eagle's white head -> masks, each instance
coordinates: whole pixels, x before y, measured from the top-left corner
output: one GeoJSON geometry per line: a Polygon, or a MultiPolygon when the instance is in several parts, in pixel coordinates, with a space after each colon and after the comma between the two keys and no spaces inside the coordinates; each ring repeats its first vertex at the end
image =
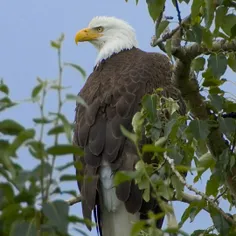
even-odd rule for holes
{"type": "Polygon", "coordinates": [[[83,29],[76,33],[75,40],[76,44],[79,42],[90,41],[98,50],[98,54],[95,65],[103,60],[109,58],[112,54],[117,53],[125,49],[130,49],[137,46],[137,42],[135,32],[133,28],[126,22],[121,20],[114,17],[98,16],[92,19],[89,24],[88,27],[83,29]]]}

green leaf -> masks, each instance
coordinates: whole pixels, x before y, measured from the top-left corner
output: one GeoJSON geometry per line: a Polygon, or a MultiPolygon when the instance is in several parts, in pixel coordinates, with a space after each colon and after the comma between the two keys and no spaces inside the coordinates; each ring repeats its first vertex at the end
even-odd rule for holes
{"type": "Polygon", "coordinates": [[[13,141],[11,145],[9,145],[7,152],[8,156],[10,156],[14,155],[18,148],[24,144],[24,142],[30,139],[34,138],[35,134],[35,130],[33,129],[28,129],[21,131],[18,135],[13,141]]]}
{"type": "Polygon", "coordinates": [[[150,144],[145,144],[144,146],[143,144],[142,151],[143,152],[155,152],[153,153],[158,152],[163,152],[167,151],[166,149],[159,146],[157,146],[150,144]]]}
{"type": "Polygon", "coordinates": [[[219,6],[216,10],[215,22],[215,26],[218,30],[220,28],[224,20],[225,15],[227,14],[228,8],[224,6],[219,6]]]}
{"type": "Polygon", "coordinates": [[[236,110],[236,103],[232,101],[228,100],[227,101],[224,105],[224,111],[227,113],[229,113],[236,110]]]}
{"type": "Polygon", "coordinates": [[[218,79],[212,76],[206,77],[204,75],[202,76],[205,77],[204,80],[204,81],[202,85],[205,87],[219,86],[225,83],[226,81],[226,79],[218,79]]]}
{"type": "Polygon", "coordinates": [[[52,167],[49,163],[45,162],[47,163],[41,163],[33,169],[33,170],[30,175],[36,178],[37,179],[39,179],[39,177],[46,177],[50,175],[52,171],[52,167]]]}
{"type": "Polygon", "coordinates": [[[45,144],[39,141],[33,140],[28,142],[27,141],[26,146],[30,147],[29,148],[29,150],[32,155],[33,156],[39,159],[41,159],[47,156],[47,153],[45,151],[45,144]]]}
{"type": "Polygon", "coordinates": [[[150,15],[154,22],[157,20],[163,10],[165,2],[165,0],[146,0],[146,1],[148,5],[148,10],[150,15]]]}
{"type": "Polygon", "coordinates": [[[165,20],[161,21],[157,28],[156,35],[157,40],[161,35],[165,29],[166,29],[169,24],[169,21],[165,20]]]}
{"type": "Polygon", "coordinates": [[[134,131],[138,136],[141,135],[143,122],[144,122],[144,118],[141,112],[137,112],[133,117],[132,122],[132,126],[134,131]]]}
{"type": "Polygon", "coordinates": [[[15,218],[16,220],[19,213],[20,210],[21,212],[21,208],[20,204],[16,203],[12,203],[14,204],[9,204],[4,207],[1,213],[2,213],[1,216],[4,220],[5,217],[5,219],[10,218],[10,217],[14,219],[15,218]],[[14,217],[11,217],[12,216],[14,217]]]}
{"type": "Polygon", "coordinates": [[[188,41],[193,42],[198,42],[196,43],[201,44],[202,40],[202,27],[196,24],[193,27],[192,25],[192,29],[188,30],[186,35],[188,40],[188,41]]]}
{"type": "Polygon", "coordinates": [[[73,154],[81,156],[83,155],[83,151],[78,147],[73,145],[65,144],[57,144],[59,145],[49,147],[47,150],[47,153],[53,155],[60,155],[73,154]]]}
{"type": "Polygon", "coordinates": [[[145,95],[142,100],[142,105],[146,112],[149,119],[153,122],[154,122],[156,117],[157,103],[157,96],[155,95],[145,95]]]}
{"type": "Polygon", "coordinates": [[[212,48],[213,38],[213,36],[210,30],[205,28],[203,28],[202,31],[202,38],[203,42],[209,49],[212,48]]]}
{"type": "Polygon", "coordinates": [[[209,209],[210,215],[214,224],[215,227],[220,234],[221,235],[229,235],[229,232],[231,227],[224,217],[223,217],[221,213],[220,213],[214,208],[210,205],[209,204],[209,209]]]}
{"type": "Polygon", "coordinates": [[[194,183],[196,183],[202,175],[207,169],[211,168],[215,165],[215,161],[211,154],[211,153],[208,152],[206,153],[200,157],[197,164],[197,168],[200,168],[200,170],[198,170],[198,174],[194,179],[194,183]]]}
{"type": "Polygon", "coordinates": [[[133,172],[120,171],[116,172],[114,179],[114,183],[116,186],[124,182],[129,181],[133,178],[131,174],[131,173],[135,173],[133,172]]]}
{"type": "Polygon", "coordinates": [[[236,35],[236,23],[231,29],[231,36],[233,39],[236,35]]]}
{"type": "Polygon", "coordinates": [[[175,197],[180,200],[181,198],[182,200],[182,191],[184,190],[184,186],[180,181],[175,175],[172,175],[171,178],[171,182],[176,192],[175,193],[175,197]]]}
{"type": "Polygon", "coordinates": [[[209,94],[208,97],[210,99],[211,103],[212,106],[218,110],[216,111],[221,111],[223,109],[224,101],[224,97],[220,95],[216,94],[209,94]]]}
{"type": "Polygon", "coordinates": [[[193,222],[195,217],[196,217],[199,212],[205,207],[206,207],[206,202],[203,200],[199,201],[197,201],[191,202],[187,208],[186,209],[181,218],[181,225],[183,225],[186,221],[186,220],[190,219],[190,222],[193,222]]]}
{"type": "Polygon", "coordinates": [[[227,14],[227,15],[223,17],[223,22],[221,26],[221,27],[226,34],[230,36],[231,34],[231,30],[234,25],[235,25],[236,19],[236,15],[232,14],[227,14]]]}
{"type": "Polygon", "coordinates": [[[161,137],[155,142],[155,146],[163,146],[167,141],[167,137],[161,137]]]}
{"type": "Polygon", "coordinates": [[[11,228],[10,235],[11,236],[37,236],[37,230],[35,224],[31,222],[31,223],[24,221],[17,221],[15,222],[14,222],[11,228]]]}
{"type": "Polygon", "coordinates": [[[199,58],[194,59],[192,63],[192,68],[198,73],[199,71],[203,71],[204,69],[205,62],[205,58],[201,57],[197,57],[199,58]]]}
{"type": "Polygon", "coordinates": [[[214,19],[214,13],[216,5],[214,1],[215,0],[205,0],[206,11],[205,22],[207,28],[209,29],[211,27],[213,19],[214,19]]]}
{"type": "Polygon", "coordinates": [[[64,126],[63,125],[60,125],[56,126],[49,130],[47,134],[50,135],[56,135],[62,133],[64,133],[64,126]]]}
{"type": "Polygon", "coordinates": [[[219,117],[218,119],[220,127],[220,131],[226,134],[227,133],[233,133],[231,134],[235,133],[236,129],[236,120],[232,118],[227,118],[229,117],[225,118],[219,117]]]}
{"type": "Polygon", "coordinates": [[[70,100],[74,100],[75,101],[79,104],[83,105],[84,107],[88,108],[88,105],[87,104],[82,97],[71,94],[67,94],[66,97],[66,99],[70,100]]]}
{"type": "Polygon", "coordinates": [[[9,183],[0,183],[0,195],[1,197],[0,200],[1,198],[0,202],[4,199],[1,199],[3,198],[8,202],[6,203],[12,204],[14,203],[14,199],[15,195],[14,196],[13,186],[9,183]]]}
{"type": "Polygon", "coordinates": [[[222,96],[226,93],[218,87],[210,87],[209,92],[211,95],[218,94],[222,96]]]}
{"type": "Polygon", "coordinates": [[[33,118],[33,121],[37,124],[48,124],[53,122],[53,120],[51,120],[45,117],[41,117],[39,118],[33,118]]]}
{"type": "Polygon", "coordinates": [[[69,66],[75,69],[80,72],[84,79],[85,77],[86,79],[86,73],[84,69],[78,65],[77,64],[69,63],[64,63],[65,66],[69,66]]]}
{"type": "Polygon", "coordinates": [[[196,119],[191,121],[189,126],[190,130],[195,138],[198,140],[200,139],[205,140],[207,137],[210,131],[209,130],[209,126],[207,122],[207,121],[202,120],[198,120],[196,119]]]}
{"type": "Polygon", "coordinates": [[[217,54],[211,54],[209,58],[208,59],[208,65],[209,67],[212,71],[214,76],[218,78],[224,74],[227,68],[227,59],[223,53],[219,53],[217,54]]]}
{"type": "Polygon", "coordinates": [[[43,87],[43,84],[42,83],[40,84],[33,88],[35,89],[32,90],[31,97],[34,98],[41,92],[41,91],[43,87]]]}
{"type": "Polygon", "coordinates": [[[51,43],[50,43],[53,48],[60,49],[61,45],[60,43],[55,41],[51,41],[51,43]]]}
{"type": "Polygon", "coordinates": [[[42,209],[44,214],[49,220],[49,224],[57,228],[59,232],[63,233],[67,233],[68,223],[68,219],[69,205],[64,201],[60,200],[56,200],[56,201],[48,203],[49,202],[43,203],[42,209]]]}
{"type": "Polygon", "coordinates": [[[18,189],[20,189],[21,192],[22,190],[25,186],[26,181],[30,179],[31,172],[30,171],[22,170],[20,172],[19,170],[16,174],[16,175],[13,180],[18,189]]]}
{"type": "Polygon", "coordinates": [[[72,175],[66,174],[61,176],[60,175],[60,179],[61,183],[63,181],[76,181],[78,177],[76,175],[72,175]]]}
{"type": "Polygon", "coordinates": [[[0,133],[8,135],[17,135],[22,131],[24,130],[24,127],[17,122],[13,120],[9,119],[7,119],[0,122],[0,133]]]}
{"type": "Polygon", "coordinates": [[[6,94],[7,96],[9,93],[9,89],[6,84],[4,84],[1,80],[0,83],[0,91],[6,94]]]}
{"type": "Polygon", "coordinates": [[[145,228],[146,222],[144,221],[139,221],[135,223],[134,223],[132,227],[131,234],[131,236],[139,236],[141,231],[145,228]]]}
{"type": "Polygon", "coordinates": [[[196,21],[196,19],[199,15],[201,6],[203,5],[203,1],[201,0],[193,0],[191,7],[191,19],[192,23],[195,23],[196,21]]]}
{"type": "Polygon", "coordinates": [[[65,133],[68,141],[70,144],[72,141],[72,132],[71,125],[67,119],[63,114],[57,114],[58,118],[62,121],[64,128],[65,133]]]}
{"type": "Polygon", "coordinates": [[[235,72],[236,72],[236,57],[234,52],[231,52],[227,55],[229,55],[228,58],[228,64],[231,69],[235,72]]]}
{"type": "Polygon", "coordinates": [[[212,174],[210,178],[207,182],[206,189],[206,195],[210,196],[211,195],[215,197],[216,197],[218,193],[218,189],[220,185],[220,179],[218,175],[216,174],[212,174]]]}
{"type": "Polygon", "coordinates": [[[142,196],[144,201],[149,202],[150,200],[150,183],[144,190],[144,191],[142,196]]]}
{"type": "Polygon", "coordinates": [[[175,112],[179,110],[179,106],[177,101],[172,98],[165,98],[165,107],[170,115],[172,116],[175,112]]]}
{"type": "Polygon", "coordinates": [[[15,105],[16,105],[18,104],[13,102],[9,99],[11,98],[5,97],[1,99],[0,100],[0,112],[15,105]]]}
{"type": "MultiPolygon", "coordinates": [[[[193,236],[201,236],[205,234],[206,230],[196,230],[190,235],[193,236]]],[[[210,236],[208,234],[205,236],[210,236]]]]}
{"type": "MultiPolygon", "coordinates": [[[[47,134],[50,135],[56,135],[62,133],[64,133],[65,132],[64,125],[60,125],[56,126],[49,130],[47,134]]],[[[74,128],[73,124],[70,124],[72,130],[73,126],[74,128]]]]}
{"type": "Polygon", "coordinates": [[[121,128],[120,126],[122,134],[129,139],[134,143],[136,144],[137,142],[137,135],[133,133],[130,132],[121,125],[121,128]]]}
{"type": "Polygon", "coordinates": [[[159,193],[164,199],[169,200],[173,199],[174,193],[173,187],[172,189],[168,184],[163,183],[165,184],[163,184],[158,187],[158,191],[159,193]]]}

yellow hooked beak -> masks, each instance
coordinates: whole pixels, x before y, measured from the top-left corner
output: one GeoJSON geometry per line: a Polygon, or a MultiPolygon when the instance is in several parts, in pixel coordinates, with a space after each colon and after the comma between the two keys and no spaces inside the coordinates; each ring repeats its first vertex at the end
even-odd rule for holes
{"type": "Polygon", "coordinates": [[[81,30],[76,33],[75,38],[75,43],[78,44],[78,42],[90,41],[98,38],[102,36],[102,34],[98,32],[94,29],[89,28],[85,28],[81,30]]]}

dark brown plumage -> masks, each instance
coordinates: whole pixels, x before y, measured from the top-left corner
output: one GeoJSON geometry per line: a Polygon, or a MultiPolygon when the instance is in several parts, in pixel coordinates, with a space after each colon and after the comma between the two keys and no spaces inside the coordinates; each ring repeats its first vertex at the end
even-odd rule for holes
{"type": "MultiPolygon", "coordinates": [[[[133,47],[131,50],[125,50],[113,55],[95,68],[82,89],[79,94],[85,101],[88,105],[87,109],[79,104],[77,104],[76,110],[74,140],[75,145],[82,147],[84,151],[84,157],[75,157],[75,161],[82,163],[82,168],[77,169],[77,175],[85,177],[78,182],[81,194],[83,198],[82,207],[84,217],[91,219],[91,213],[99,203],[100,190],[99,179],[99,170],[102,160],[108,161],[114,172],[121,170],[133,170],[138,158],[134,146],[121,134],[120,125],[123,125],[127,130],[132,131],[132,127],[131,122],[134,115],[140,108],[141,99],[146,94],[153,93],[154,89],[159,88],[163,88],[163,94],[176,100],[181,99],[178,91],[173,85],[171,79],[171,65],[167,57],[158,53],[148,53],[133,47]]],[[[127,211],[131,213],[141,212],[140,218],[145,218],[148,210],[152,210],[156,212],[160,211],[159,207],[153,199],[148,203],[142,200],[142,193],[134,183],[126,182],[117,187],[116,192],[118,198],[125,203],[127,211]]],[[[180,104],[181,113],[184,114],[184,104],[180,104]]],[[[162,224],[162,219],[158,223],[159,228],[162,224]]],[[[100,213],[98,207],[98,218],[100,218],[100,213]]]]}

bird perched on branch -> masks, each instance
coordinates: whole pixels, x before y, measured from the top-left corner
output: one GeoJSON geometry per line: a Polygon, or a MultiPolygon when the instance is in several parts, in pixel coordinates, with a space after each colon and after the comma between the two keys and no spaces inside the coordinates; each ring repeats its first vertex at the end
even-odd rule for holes
{"type": "MultiPolygon", "coordinates": [[[[74,139],[74,144],[80,147],[84,150],[84,156],[81,157],[75,156],[75,162],[80,164],[76,171],[79,178],[78,184],[82,197],[82,210],[84,218],[90,219],[93,211],[100,235],[107,236],[129,236],[133,223],[141,219],[146,219],[148,210],[150,210],[156,213],[160,212],[160,208],[155,200],[151,198],[150,202],[145,202],[142,197],[142,192],[135,183],[134,181],[128,181],[114,187],[113,179],[116,172],[121,170],[130,171],[134,170],[135,165],[139,159],[135,147],[122,133],[120,128],[121,124],[126,130],[132,131],[132,119],[135,113],[140,109],[142,97],[146,94],[151,94],[156,88],[163,88],[163,94],[168,97],[176,97],[176,90],[171,80],[172,73],[171,69],[171,65],[167,57],[158,53],[149,53],[138,49],[135,31],[129,24],[122,20],[112,17],[106,17],[100,16],[92,19],[87,28],[85,28],[76,33],[75,40],[76,43],[87,41],[94,45],[98,52],[93,72],[91,73],[79,94],[87,104],[87,107],[77,103],[76,109],[74,139]]],[[[157,223],[157,227],[161,227],[164,219],[160,219],[157,223]]]]}

